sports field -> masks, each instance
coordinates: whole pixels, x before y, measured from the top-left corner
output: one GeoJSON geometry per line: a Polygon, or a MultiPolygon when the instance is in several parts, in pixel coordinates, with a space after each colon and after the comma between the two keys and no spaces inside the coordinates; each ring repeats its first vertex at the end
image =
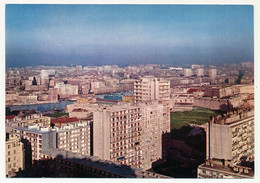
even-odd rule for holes
{"type": "Polygon", "coordinates": [[[171,112],[171,129],[179,129],[183,126],[187,126],[189,124],[202,124],[210,120],[210,116],[215,116],[222,113],[221,111],[216,111],[204,108],[194,107],[195,108],[191,111],[177,112],[171,112]]]}

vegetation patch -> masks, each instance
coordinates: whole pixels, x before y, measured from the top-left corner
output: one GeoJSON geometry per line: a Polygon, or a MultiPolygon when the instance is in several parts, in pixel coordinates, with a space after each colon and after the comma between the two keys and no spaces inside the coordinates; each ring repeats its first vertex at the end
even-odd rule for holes
{"type": "Polygon", "coordinates": [[[63,116],[68,116],[69,118],[69,113],[59,112],[57,113],[55,113],[51,115],[47,115],[50,117],[54,117],[55,118],[63,116]]]}
{"type": "Polygon", "coordinates": [[[204,108],[195,107],[194,109],[190,111],[176,112],[171,112],[171,129],[179,129],[184,126],[188,126],[190,124],[196,124],[200,125],[205,123],[205,122],[209,121],[210,117],[211,116],[215,116],[223,113],[220,111],[216,111],[204,108]]]}

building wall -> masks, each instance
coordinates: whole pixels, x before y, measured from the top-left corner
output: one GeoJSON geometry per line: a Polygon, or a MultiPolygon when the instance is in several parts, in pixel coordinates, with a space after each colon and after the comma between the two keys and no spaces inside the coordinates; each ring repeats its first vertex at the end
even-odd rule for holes
{"type": "Polygon", "coordinates": [[[93,115],[93,155],[106,160],[110,160],[110,142],[111,144],[110,137],[110,113],[106,111],[95,111],[93,115]]]}
{"type": "Polygon", "coordinates": [[[143,77],[140,81],[136,81],[134,85],[134,90],[135,102],[141,102],[155,100],[159,100],[165,102],[169,102],[170,96],[170,82],[168,81],[159,80],[159,79],[152,76],[145,76],[147,77],[143,77]]]}
{"type": "Polygon", "coordinates": [[[102,109],[98,111],[94,112],[93,139],[93,150],[94,156],[98,156],[99,158],[133,166],[134,167],[140,167],[141,154],[140,153],[141,138],[140,115],[140,108],[138,107],[125,108],[115,106],[117,107],[110,109],[102,109]]]}
{"type": "Polygon", "coordinates": [[[231,165],[239,163],[242,156],[246,157],[247,160],[251,160],[254,159],[254,111],[243,111],[239,113],[230,114],[227,118],[221,119],[214,119],[210,121],[207,125],[207,145],[206,143],[207,149],[206,151],[207,155],[207,159],[224,159],[229,161],[231,165]]]}
{"type": "Polygon", "coordinates": [[[14,129],[14,134],[18,136],[22,139],[23,139],[27,140],[32,152],[32,160],[37,160],[40,158],[40,154],[44,151],[50,148],[56,148],[56,133],[45,128],[41,128],[34,126],[30,126],[29,128],[27,127],[19,127],[14,129]]]}
{"type": "Polygon", "coordinates": [[[59,149],[61,149],[69,151],[76,153],[79,153],[85,155],[90,155],[91,146],[90,143],[90,122],[82,122],[80,123],[74,124],[70,124],[61,128],[55,128],[55,129],[57,133],[56,137],[57,147],[59,149]]]}
{"type": "Polygon", "coordinates": [[[220,99],[204,98],[195,98],[194,101],[194,106],[200,107],[207,108],[214,110],[228,111],[229,109],[229,105],[228,100],[224,99],[220,99]]]}
{"type": "Polygon", "coordinates": [[[14,173],[24,169],[25,165],[24,158],[24,148],[23,144],[18,136],[10,136],[8,140],[5,143],[5,150],[6,168],[6,176],[11,177],[15,175],[14,173]]]}
{"type": "Polygon", "coordinates": [[[148,169],[152,167],[152,163],[162,159],[165,153],[163,147],[168,146],[163,143],[163,134],[169,132],[170,122],[165,112],[166,106],[157,102],[152,103],[141,103],[134,105],[127,104],[123,105],[115,105],[104,109],[100,109],[94,113],[94,121],[93,134],[94,138],[93,142],[94,146],[94,156],[97,156],[102,159],[105,159],[139,168],[148,169]]]}
{"type": "Polygon", "coordinates": [[[232,145],[232,138],[231,131],[227,125],[216,124],[212,123],[214,124],[210,124],[209,129],[209,150],[207,155],[209,155],[207,157],[211,159],[215,158],[220,159],[232,159],[232,153],[231,149],[232,145]]]}

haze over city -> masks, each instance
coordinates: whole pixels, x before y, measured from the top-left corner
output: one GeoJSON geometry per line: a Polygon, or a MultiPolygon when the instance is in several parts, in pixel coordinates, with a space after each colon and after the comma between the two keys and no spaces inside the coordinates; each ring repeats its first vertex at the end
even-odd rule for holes
{"type": "Polygon", "coordinates": [[[253,62],[254,56],[253,51],[254,47],[253,28],[253,6],[243,6],[235,5],[231,6],[189,5],[10,5],[6,5],[6,67],[20,67],[30,65],[68,65],[72,64],[93,65],[112,64],[125,65],[143,64],[152,63],[180,65],[198,63],[196,64],[227,63],[236,63],[244,61],[249,61],[253,62]]]}

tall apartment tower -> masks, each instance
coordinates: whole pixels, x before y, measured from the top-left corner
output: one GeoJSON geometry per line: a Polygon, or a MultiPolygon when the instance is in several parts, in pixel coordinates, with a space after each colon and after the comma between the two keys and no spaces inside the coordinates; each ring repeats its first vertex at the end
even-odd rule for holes
{"type": "Polygon", "coordinates": [[[125,106],[119,106],[105,107],[101,108],[94,112],[93,129],[93,155],[105,160],[110,160],[115,162],[129,165],[133,167],[141,167],[141,111],[140,107],[127,105],[125,106]]]}
{"type": "Polygon", "coordinates": [[[134,85],[134,91],[135,101],[136,103],[141,102],[156,100],[158,100],[162,102],[168,102],[170,98],[170,81],[163,80],[158,78],[156,78],[153,76],[144,76],[140,81],[136,81],[134,85]]]}
{"type": "Polygon", "coordinates": [[[217,69],[216,68],[213,68],[209,69],[209,75],[211,79],[216,79],[217,77],[217,69]]]}
{"type": "Polygon", "coordinates": [[[49,100],[52,102],[58,102],[58,88],[49,88],[49,100]]]}
{"type": "Polygon", "coordinates": [[[240,164],[244,161],[250,162],[254,161],[254,110],[237,110],[239,111],[229,112],[225,115],[214,118],[207,124],[206,143],[206,162],[200,165],[197,172],[199,178],[210,178],[208,177],[223,178],[227,177],[230,178],[248,178],[253,176],[253,172],[252,169],[240,164]]]}
{"type": "Polygon", "coordinates": [[[148,169],[152,167],[152,163],[162,159],[164,154],[162,140],[163,133],[167,130],[163,124],[166,123],[163,118],[164,112],[164,105],[157,102],[145,103],[134,105],[133,104],[117,105],[101,108],[94,113],[93,130],[93,155],[105,160],[109,160],[131,166],[132,167],[148,169]]]}
{"type": "Polygon", "coordinates": [[[196,70],[196,74],[198,77],[203,76],[204,76],[204,68],[199,68],[197,69],[196,70]]]}
{"type": "Polygon", "coordinates": [[[165,133],[170,132],[170,123],[168,123],[169,120],[170,122],[170,81],[165,80],[157,78],[153,76],[145,76],[140,80],[135,82],[134,85],[134,91],[135,103],[145,102],[150,101],[158,101],[164,105],[164,114],[162,117],[165,119],[162,121],[167,121],[167,123],[163,124],[164,125],[165,125],[164,129],[166,130],[165,133]]]}
{"type": "Polygon", "coordinates": [[[184,76],[186,77],[190,77],[192,75],[192,71],[191,68],[184,68],[184,76]]]}

